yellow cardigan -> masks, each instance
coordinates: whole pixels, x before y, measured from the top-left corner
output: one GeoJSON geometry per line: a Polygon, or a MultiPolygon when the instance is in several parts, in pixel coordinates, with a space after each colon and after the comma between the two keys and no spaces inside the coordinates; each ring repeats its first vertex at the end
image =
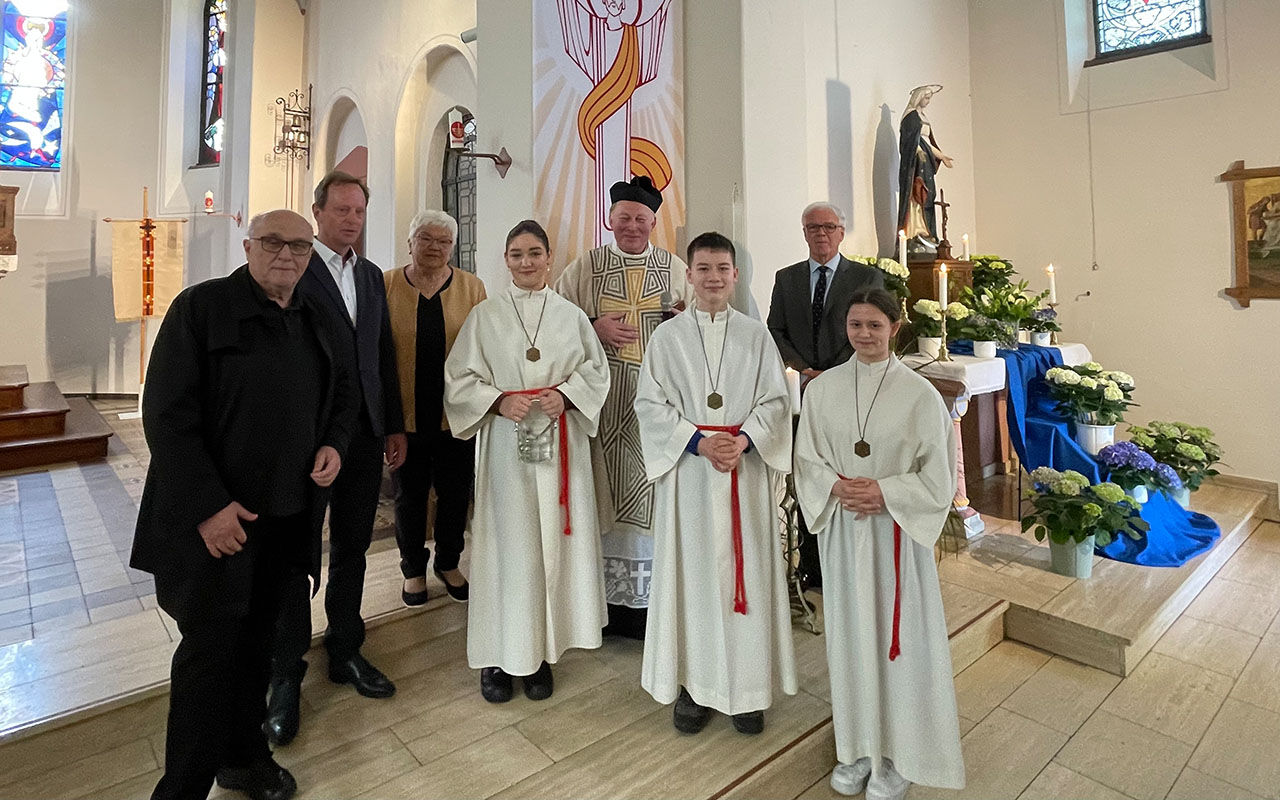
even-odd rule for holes
{"type": "MultiPolygon", "coordinates": [[[[417,306],[420,293],[406,278],[406,266],[384,273],[384,279],[401,390],[405,429],[408,432],[417,432],[415,391],[417,342],[417,306]]],[[[465,320],[471,309],[487,298],[484,285],[477,276],[457,268],[453,268],[452,279],[448,287],[440,292],[445,331],[445,353],[447,357],[465,320]]],[[[448,430],[448,422],[442,413],[439,430],[448,430]]]]}

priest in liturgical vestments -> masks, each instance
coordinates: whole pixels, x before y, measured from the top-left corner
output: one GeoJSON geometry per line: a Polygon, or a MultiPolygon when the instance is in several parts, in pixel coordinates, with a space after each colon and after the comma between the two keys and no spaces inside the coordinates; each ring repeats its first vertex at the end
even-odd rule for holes
{"type": "Polygon", "coordinates": [[[599,434],[592,445],[596,468],[608,480],[612,517],[605,530],[602,544],[611,632],[638,638],[643,637],[653,554],[654,487],[647,481],[633,406],[640,368],[650,337],[660,322],[693,300],[686,278],[686,266],[678,257],[649,243],[662,197],[649,178],[641,176],[612,185],[609,220],[616,242],[589,251],[571,262],[557,280],[555,290],[586,312],[607,352],[612,387],[600,417],[599,434]]]}
{"type": "Polygon", "coordinates": [[[568,648],[599,648],[607,619],[601,568],[600,525],[588,438],[595,434],[610,383],[604,350],[583,311],[546,287],[551,252],[545,232],[537,222],[523,221],[508,236],[505,256],[514,283],[471,310],[446,361],[445,411],[452,431],[462,439],[477,438],[467,648],[469,665],[481,669],[482,695],[491,702],[504,702],[512,697],[512,676],[522,676],[526,696],[543,700],[553,692],[551,667],[568,648]]]}
{"type": "Polygon", "coordinates": [[[759,734],[776,686],[789,695],[797,692],[790,613],[771,474],[791,471],[791,409],[781,358],[765,325],[729,307],[737,276],[732,242],[718,233],[706,233],[689,244],[689,281],[696,288],[696,307],[661,325],[654,333],[644,359],[635,404],[648,477],[655,482],[653,573],[641,684],[659,703],[675,702],[674,725],[681,732],[696,733],[707,723],[711,708],[732,716],[737,731],[759,734]]]}
{"type": "Polygon", "coordinates": [[[911,782],[948,789],[961,789],[965,782],[949,646],[934,551],[957,488],[955,430],[942,400],[930,383],[893,357],[889,348],[900,327],[897,300],[881,289],[856,293],[845,319],[856,358],[821,374],[806,389],[796,441],[795,482],[797,495],[812,532],[817,535],[824,579],[824,613],[838,764],[830,780],[834,790],[850,796],[866,790],[868,800],[902,798],[911,782]]]}

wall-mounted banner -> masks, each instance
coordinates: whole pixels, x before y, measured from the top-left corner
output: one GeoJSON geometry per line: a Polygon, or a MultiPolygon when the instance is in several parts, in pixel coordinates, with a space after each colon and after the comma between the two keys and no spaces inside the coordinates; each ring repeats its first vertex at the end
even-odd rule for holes
{"type": "Polygon", "coordinates": [[[534,129],[535,215],[546,225],[556,257],[556,271],[585,251],[614,240],[608,225],[609,186],[638,174],[648,175],[664,194],[653,243],[674,251],[685,220],[682,0],[534,0],[534,129]]]}

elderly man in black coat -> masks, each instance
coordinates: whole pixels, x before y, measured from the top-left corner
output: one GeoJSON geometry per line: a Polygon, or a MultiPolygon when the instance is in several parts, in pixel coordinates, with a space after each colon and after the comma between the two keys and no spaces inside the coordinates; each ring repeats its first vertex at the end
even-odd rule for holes
{"type": "Polygon", "coordinates": [[[253,218],[244,245],[248,263],[228,275],[187,288],[173,303],[154,344],[143,404],[143,423],[151,455],[130,564],[155,575],[157,603],[175,619],[183,636],[172,661],[165,770],[152,798],[205,797],[214,782],[265,800],[285,800],[297,790],[293,777],[275,762],[262,729],[274,633],[282,595],[319,579],[322,523],[328,488],[337,476],[355,427],[360,400],[350,372],[350,339],[331,310],[295,291],[313,249],[310,223],[291,211],[277,210],[253,218]]]}

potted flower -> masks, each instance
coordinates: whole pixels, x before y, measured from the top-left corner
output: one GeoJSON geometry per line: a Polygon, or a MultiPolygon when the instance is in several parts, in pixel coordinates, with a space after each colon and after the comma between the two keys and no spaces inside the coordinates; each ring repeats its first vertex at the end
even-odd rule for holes
{"type": "Polygon", "coordinates": [[[1098,462],[1109,470],[1109,480],[1119,485],[1140,504],[1148,501],[1149,491],[1159,491],[1167,495],[1182,489],[1183,484],[1176,472],[1170,465],[1156,461],[1154,457],[1131,441],[1122,441],[1103,447],[1097,454],[1098,462]]]}
{"type": "Polygon", "coordinates": [[[1003,285],[994,285],[978,291],[968,288],[962,289],[960,299],[974,311],[992,319],[1008,323],[1014,328],[1014,338],[1016,343],[1018,329],[1024,320],[1028,320],[1048,295],[1047,290],[1037,295],[1030,295],[1026,280],[1015,285],[1007,282],[1003,285]]]}
{"type": "Polygon", "coordinates": [[[1062,472],[1042,466],[1031,473],[1032,488],[1026,492],[1033,508],[1021,521],[1023,533],[1033,528],[1037,541],[1049,540],[1052,572],[1071,577],[1090,578],[1095,547],[1105,547],[1122,535],[1138,540],[1150,527],[1139,515],[1139,505],[1116,484],[1107,482],[1091,485],[1084,475],[1070,470],[1062,472]]]}
{"type": "Polygon", "coordinates": [[[1042,307],[1034,311],[1030,317],[1022,321],[1022,329],[1030,332],[1030,344],[1037,346],[1050,346],[1052,333],[1061,331],[1061,327],[1057,321],[1057,313],[1055,309],[1048,307],[1042,307]]]}
{"type": "Polygon", "coordinates": [[[994,358],[997,345],[1009,349],[1016,348],[1016,335],[1012,326],[1006,322],[990,318],[976,310],[959,321],[959,336],[973,340],[974,356],[980,358],[994,358]]]}
{"type": "Polygon", "coordinates": [[[1000,256],[988,254],[989,255],[971,255],[969,260],[973,263],[972,272],[972,284],[975,291],[980,293],[984,290],[994,287],[1007,286],[1011,282],[1011,278],[1015,273],[1015,269],[1010,261],[1000,256]]]}
{"type": "Polygon", "coordinates": [[[864,256],[849,256],[849,261],[877,268],[883,273],[884,288],[904,300],[911,294],[906,283],[910,275],[909,269],[893,259],[864,256]]]}
{"type": "Polygon", "coordinates": [[[912,309],[915,314],[912,324],[917,338],[917,348],[920,353],[935,359],[939,356],[942,343],[941,335],[942,329],[942,310],[939,301],[928,299],[919,299],[914,305],[912,309]]]}
{"type": "Polygon", "coordinates": [[[1158,460],[1170,465],[1182,483],[1182,488],[1172,492],[1171,497],[1185,508],[1188,507],[1191,492],[1198,490],[1205,479],[1220,474],[1213,466],[1221,460],[1222,448],[1212,440],[1213,433],[1209,428],[1193,426],[1180,422],[1169,423],[1156,421],[1144,426],[1131,426],[1129,430],[1130,440],[1158,460]]]}
{"type": "Polygon", "coordinates": [[[1131,396],[1134,386],[1133,378],[1124,372],[1103,370],[1098,362],[1089,362],[1083,365],[1052,368],[1046,372],[1045,379],[1052,397],[1056,402],[1057,412],[1075,421],[1076,440],[1089,455],[1095,455],[1104,447],[1114,442],[1114,429],[1128,407],[1134,405],[1131,396]]]}

